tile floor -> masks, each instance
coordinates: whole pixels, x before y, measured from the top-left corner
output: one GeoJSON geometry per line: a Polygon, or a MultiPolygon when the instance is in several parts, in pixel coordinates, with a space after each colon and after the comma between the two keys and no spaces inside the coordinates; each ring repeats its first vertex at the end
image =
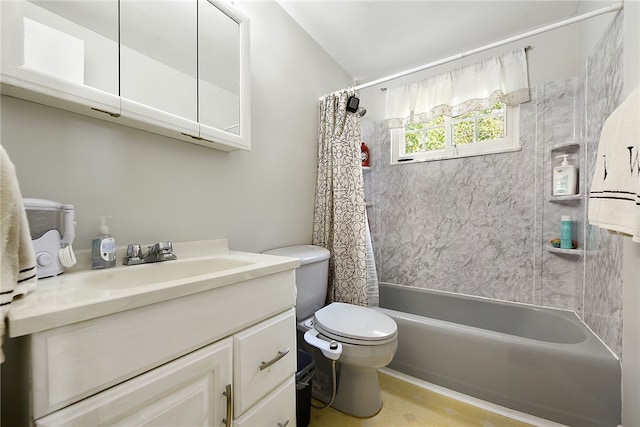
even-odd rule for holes
{"type": "Polygon", "coordinates": [[[342,413],[332,408],[320,410],[311,408],[311,416],[310,427],[403,427],[407,426],[436,427],[528,427],[533,425],[511,419],[425,389],[385,374],[379,373],[382,400],[383,406],[380,412],[373,417],[366,419],[356,418],[342,413]]]}

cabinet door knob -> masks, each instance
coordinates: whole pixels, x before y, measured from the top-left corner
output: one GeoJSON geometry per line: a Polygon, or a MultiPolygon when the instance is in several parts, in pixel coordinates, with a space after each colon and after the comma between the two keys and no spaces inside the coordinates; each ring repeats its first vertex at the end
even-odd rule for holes
{"type": "Polygon", "coordinates": [[[267,362],[262,361],[260,365],[260,369],[261,371],[271,366],[288,354],[290,351],[289,347],[284,351],[278,351],[278,353],[274,358],[267,362]]]}

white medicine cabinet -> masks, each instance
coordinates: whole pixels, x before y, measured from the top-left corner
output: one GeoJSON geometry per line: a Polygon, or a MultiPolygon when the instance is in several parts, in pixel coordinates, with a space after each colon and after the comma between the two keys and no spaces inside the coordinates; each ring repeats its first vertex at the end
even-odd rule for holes
{"type": "Polygon", "coordinates": [[[118,0],[106,0],[98,2],[50,1],[0,1],[1,23],[2,27],[1,38],[2,57],[1,68],[2,94],[8,95],[91,115],[119,115],[120,105],[118,83],[118,0]]]}
{"type": "Polygon", "coordinates": [[[224,151],[250,150],[249,45],[249,20],[232,6],[219,0],[112,0],[90,1],[58,0],[14,0],[0,2],[2,30],[2,57],[1,72],[2,94],[24,99],[142,129],[224,151]]]}

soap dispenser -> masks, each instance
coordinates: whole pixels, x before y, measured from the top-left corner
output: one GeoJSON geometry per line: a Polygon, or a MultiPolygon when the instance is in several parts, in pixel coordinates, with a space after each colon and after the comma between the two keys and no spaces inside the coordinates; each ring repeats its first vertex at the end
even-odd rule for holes
{"type": "Polygon", "coordinates": [[[576,194],[577,171],[575,166],[568,163],[568,154],[556,156],[556,159],[563,158],[561,165],[554,168],[553,173],[553,196],[567,196],[576,194]]]}
{"type": "Polygon", "coordinates": [[[109,229],[106,223],[108,217],[101,215],[100,220],[101,224],[99,228],[99,234],[93,239],[92,246],[92,269],[100,269],[114,267],[116,263],[116,245],[115,240],[109,233],[109,229]]]}

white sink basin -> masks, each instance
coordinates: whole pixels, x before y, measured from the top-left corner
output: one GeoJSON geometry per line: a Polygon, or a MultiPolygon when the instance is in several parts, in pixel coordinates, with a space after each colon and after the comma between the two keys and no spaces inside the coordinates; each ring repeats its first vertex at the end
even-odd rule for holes
{"type": "Polygon", "coordinates": [[[82,287],[98,290],[109,290],[124,289],[151,285],[178,280],[191,280],[195,277],[225,272],[254,264],[256,261],[227,257],[213,257],[208,258],[168,261],[130,266],[125,266],[97,271],[93,271],[76,279],[82,281],[82,287]]]}
{"type": "Polygon", "coordinates": [[[9,316],[11,336],[20,336],[94,318],[218,288],[230,286],[285,271],[289,271],[299,266],[299,259],[229,250],[226,239],[216,240],[174,243],[174,252],[178,256],[177,260],[129,266],[119,264],[112,268],[101,270],[91,270],[91,252],[87,250],[77,253],[78,262],[77,266],[56,277],[39,280],[36,289],[24,297],[13,300],[9,316]]]}

